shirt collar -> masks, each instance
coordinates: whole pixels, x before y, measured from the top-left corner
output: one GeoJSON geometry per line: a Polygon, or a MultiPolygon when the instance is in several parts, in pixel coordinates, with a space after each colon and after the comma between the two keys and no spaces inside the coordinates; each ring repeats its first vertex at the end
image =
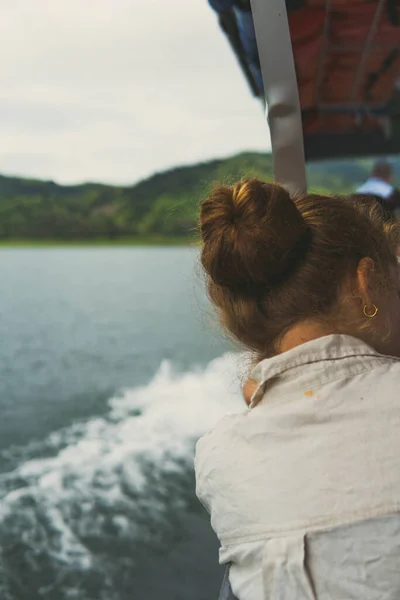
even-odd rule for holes
{"type": "Polygon", "coordinates": [[[253,396],[251,401],[250,408],[253,408],[261,399],[265,392],[268,382],[277,377],[296,368],[309,364],[325,361],[334,361],[349,357],[360,357],[365,356],[379,357],[381,355],[359,339],[351,336],[339,334],[334,334],[315,339],[300,345],[288,351],[262,361],[253,369],[251,376],[258,383],[258,387],[253,396]]]}

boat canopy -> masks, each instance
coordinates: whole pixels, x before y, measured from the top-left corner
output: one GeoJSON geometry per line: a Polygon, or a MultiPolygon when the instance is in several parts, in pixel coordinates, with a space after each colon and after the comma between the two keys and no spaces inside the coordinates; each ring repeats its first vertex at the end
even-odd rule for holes
{"type": "Polygon", "coordinates": [[[293,166],[293,160],[311,160],[396,154],[400,151],[400,0],[209,0],[236,55],[253,94],[267,104],[276,179],[294,189],[305,189],[305,177],[303,168],[293,166]]]}

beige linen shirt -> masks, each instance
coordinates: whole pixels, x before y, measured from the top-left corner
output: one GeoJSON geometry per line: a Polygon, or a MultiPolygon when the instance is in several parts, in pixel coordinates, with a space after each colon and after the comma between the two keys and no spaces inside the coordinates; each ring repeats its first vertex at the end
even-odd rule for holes
{"type": "Polygon", "coordinates": [[[348,336],[332,335],[309,342],[259,364],[252,374],[259,384],[250,409],[242,413],[228,416],[198,442],[195,462],[198,497],[210,512],[212,525],[221,543],[220,562],[230,564],[230,584],[238,600],[400,600],[400,360],[379,354],[359,340],[348,336]]]}

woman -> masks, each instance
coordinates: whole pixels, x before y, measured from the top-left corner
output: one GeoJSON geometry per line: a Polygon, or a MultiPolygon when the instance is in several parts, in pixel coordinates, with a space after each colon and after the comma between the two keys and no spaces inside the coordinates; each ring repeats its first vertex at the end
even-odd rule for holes
{"type": "Polygon", "coordinates": [[[396,251],[400,236],[397,223],[386,221],[378,204],[368,200],[310,195],[292,199],[283,188],[253,179],[228,187],[219,187],[202,203],[200,221],[203,244],[201,259],[207,276],[208,294],[218,310],[223,324],[244,346],[254,352],[257,364],[251,376],[257,383],[248,411],[224,418],[213,431],[199,441],[196,454],[197,494],[211,514],[211,522],[221,542],[220,561],[230,566],[229,577],[233,592],[239,600],[398,600],[400,596],[400,284],[396,251]]]}

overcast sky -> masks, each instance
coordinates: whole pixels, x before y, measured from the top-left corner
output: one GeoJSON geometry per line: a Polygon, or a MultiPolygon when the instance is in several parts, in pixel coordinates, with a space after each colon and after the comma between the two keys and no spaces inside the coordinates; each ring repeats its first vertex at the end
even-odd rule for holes
{"type": "Polygon", "coordinates": [[[156,171],[180,164],[227,155],[246,149],[267,149],[269,140],[261,108],[250,92],[225,38],[219,30],[216,17],[205,0],[12,0],[0,0],[0,172],[54,179],[64,183],[88,180],[122,183],[134,182],[156,171]]]}

